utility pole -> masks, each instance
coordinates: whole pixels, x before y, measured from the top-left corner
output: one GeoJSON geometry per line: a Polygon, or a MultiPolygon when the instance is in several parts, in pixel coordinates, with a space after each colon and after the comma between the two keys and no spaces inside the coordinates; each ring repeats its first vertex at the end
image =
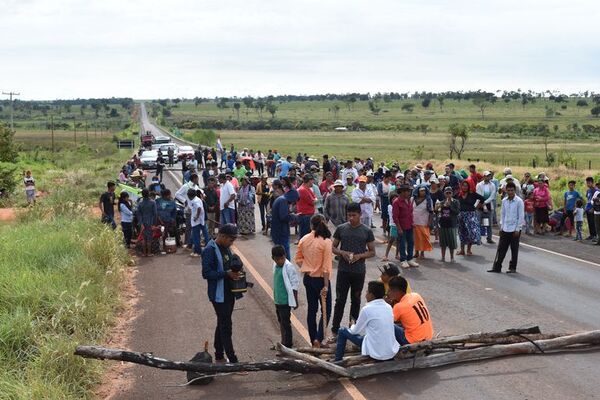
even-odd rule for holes
{"type": "Polygon", "coordinates": [[[56,152],[55,151],[54,140],[54,130],[53,115],[51,115],[51,133],[52,153],[56,152]]]}
{"type": "Polygon", "coordinates": [[[86,118],[85,121],[85,128],[86,142],[89,142],[88,131],[88,123],[86,118]]]}
{"type": "Polygon", "coordinates": [[[10,107],[11,105],[10,112],[10,126],[11,132],[15,133],[14,132],[14,126],[13,115],[14,111],[13,96],[19,96],[20,94],[21,93],[17,93],[10,91],[12,92],[2,92],[3,95],[8,95],[10,99],[10,107]]]}

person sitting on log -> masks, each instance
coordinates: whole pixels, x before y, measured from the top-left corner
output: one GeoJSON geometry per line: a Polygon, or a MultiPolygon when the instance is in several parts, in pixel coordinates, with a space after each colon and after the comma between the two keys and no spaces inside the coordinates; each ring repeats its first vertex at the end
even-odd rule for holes
{"type": "Polygon", "coordinates": [[[404,277],[400,276],[396,276],[389,280],[389,290],[387,296],[393,305],[393,313],[395,324],[395,333],[397,342],[402,345],[423,341],[431,340],[433,335],[433,328],[430,314],[423,298],[417,293],[413,292],[407,293],[408,289],[408,283],[404,277]]]}
{"type": "Polygon", "coordinates": [[[393,358],[399,349],[399,345],[394,336],[394,320],[391,306],[383,299],[385,295],[385,288],[383,283],[379,281],[369,281],[366,296],[367,304],[363,307],[355,324],[349,328],[340,328],[338,332],[335,357],[336,362],[342,360],[344,355],[347,339],[356,345],[361,347],[361,354],[366,355],[377,360],[388,360],[393,358]]]}

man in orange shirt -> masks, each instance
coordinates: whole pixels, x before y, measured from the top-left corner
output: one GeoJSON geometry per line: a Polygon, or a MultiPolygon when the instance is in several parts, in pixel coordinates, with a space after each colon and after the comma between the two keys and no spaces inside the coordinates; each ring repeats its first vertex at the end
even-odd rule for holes
{"type": "Polygon", "coordinates": [[[427,341],[432,339],[433,335],[433,329],[430,314],[424,300],[419,294],[414,292],[407,293],[408,282],[401,276],[397,276],[390,279],[388,297],[394,304],[393,309],[396,339],[400,345],[404,345],[422,341],[427,341]]]}

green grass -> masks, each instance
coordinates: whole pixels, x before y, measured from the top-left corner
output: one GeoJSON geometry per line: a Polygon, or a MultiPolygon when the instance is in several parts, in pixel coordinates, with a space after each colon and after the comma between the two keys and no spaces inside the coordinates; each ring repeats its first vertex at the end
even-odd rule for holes
{"type": "Polygon", "coordinates": [[[121,303],[119,289],[128,257],[117,234],[86,215],[82,208],[65,191],[52,195],[54,202],[38,206],[26,215],[15,225],[0,227],[0,330],[0,397],[8,399],[74,399],[89,398],[91,390],[101,379],[102,367],[99,363],[72,356],[76,344],[99,342],[103,340],[121,303]],[[56,202],[65,205],[59,209],[52,207],[56,202]]]}

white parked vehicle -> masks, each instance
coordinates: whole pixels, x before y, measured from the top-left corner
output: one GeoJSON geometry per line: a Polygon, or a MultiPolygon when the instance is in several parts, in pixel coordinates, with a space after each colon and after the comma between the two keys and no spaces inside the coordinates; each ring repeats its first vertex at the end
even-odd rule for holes
{"type": "Polygon", "coordinates": [[[140,157],[141,164],[141,168],[144,169],[156,169],[157,159],[158,155],[158,151],[156,150],[145,150],[140,157]]]}
{"type": "Polygon", "coordinates": [[[192,146],[180,146],[178,150],[177,156],[179,160],[183,160],[184,159],[189,160],[193,158],[194,156],[194,150],[192,146]]]}

